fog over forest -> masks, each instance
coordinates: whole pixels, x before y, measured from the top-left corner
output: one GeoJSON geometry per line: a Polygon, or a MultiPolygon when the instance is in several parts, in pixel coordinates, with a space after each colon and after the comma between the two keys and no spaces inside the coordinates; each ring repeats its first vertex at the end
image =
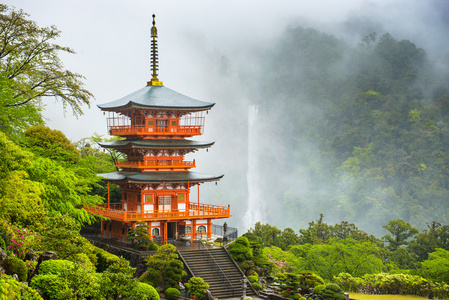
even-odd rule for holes
{"type": "Polygon", "coordinates": [[[446,0],[412,1],[399,0],[343,2],[336,8],[333,1],[318,1],[321,6],[308,10],[283,1],[274,6],[264,1],[242,5],[240,10],[221,2],[195,6],[179,3],[175,6],[134,2],[125,5],[119,1],[109,1],[107,7],[96,2],[77,4],[69,1],[43,7],[34,0],[4,1],[23,9],[41,26],[53,24],[63,31],[61,44],[73,47],[78,53],[72,57],[62,57],[67,67],[86,76],[86,86],[97,97],[91,108],[80,120],[60,117],[61,107],[49,103],[46,114],[50,127],[62,130],[73,142],[96,133],[106,134],[106,121],[95,105],[120,98],[142,87],[149,78],[149,30],[151,13],[156,13],[159,38],[160,78],[166,86],[190,97],[216,103],[206,118],[204,139],[216,142],[209,152],[199,151],[186,159],[196,159],[199,172],[226,175],[217,185],[205,184],[201,186],[201,202],[231,206],[232,218],[226,222],[242,233],[258,221],[282,228],[290,227],[296,231],[323,214],[327,223],[347,221],[370,233],[383,235],[382,227],[391,219],[402,218],[421,229],[433,220],[449,224],[449,94],[448,90],[449,42],[449,4],[446,0]]]}
{"type": "MultiPolygon", "coordinates": [[[[448,5],[442,1],[433,1],[407,8],[391,5],[388,10],[377,10],[375,5],[364,2],[361,9],[350,14],[343,23],[314,23],[312,18],[300,18],[293,20],[277,37],[249,47],[227,52],[203,52],[197,64],[208,79],[210,94],[218,102],[206,124],[213,127],[220,153],[217,163],[217,149],[206,158],[226,174],[226,179],[219,183],[217,203],[230,202],[233,209],[233,224],[246,230],[258,221],[280,227],[303,228],[323,212],[327,223],[345,221],[354,222],[360,229],[382,236],[382,227],[391,219],[402,218],[421,229],[433,220],[446,224],[449,220],[448,186],[448,115],[444,108],[448,100],[448,86],[449,40],[448,5]],[[410,113],[416,111],[421,115],[421,129],[413,127],[410,113]],[[429,138],[430,124],[436,128],[429,138]],[[243,207],[244,199],[248,199],[247,211],[243,207]]],[[[194,42],[190,47],[196,50],[194,42]]]]}

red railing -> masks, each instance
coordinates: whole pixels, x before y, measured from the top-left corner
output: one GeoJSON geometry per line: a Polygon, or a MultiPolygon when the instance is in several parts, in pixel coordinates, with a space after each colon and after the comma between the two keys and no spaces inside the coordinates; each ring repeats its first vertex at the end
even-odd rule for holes
{"type": "Polygon", "coordinates": [[[196,219],[227,218],[231,217],[230,211],[230,207],[218,206],[214,205],[190,203],[188,210],[173,209],[166,211],[161,210],[157,211],[153,210],[140,212],[134,211],[124,211],[121,204],[110,204],[108,209],[107,203],[102,206],[84,206],[85,210],[97,215],[99,215],[120,221],[146,221],[169,220],[176,220],[185,219],[189,220],[196,219]]]}
{"type": "Polygon", "coordinates": [[[157,135],[155,136],[164,135],[170,135],[186,136],[201,135],[203,130],[203,126],[201,125],[144,125],[125,125],[121,126],[109,126],[109,131],[111,135],[157,135]]]}
{"type": "Polygon", "coordinates": [[[130,161],[120,161],[116,162],[116,167],[125,168],[153,169],[189,169],[195,167],[195,161],[185,161],[178,159],[171,160],[155,158],[156,159],[146,159],[142,162],[130,161]]]}

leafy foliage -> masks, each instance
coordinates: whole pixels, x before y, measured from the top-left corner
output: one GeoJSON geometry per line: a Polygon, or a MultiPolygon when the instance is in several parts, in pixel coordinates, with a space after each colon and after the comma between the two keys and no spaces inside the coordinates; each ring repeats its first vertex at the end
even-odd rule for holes
{"type": "Polygon", "coordinates": [[[8,276],[9,275],[0,274],[0,296],[2,300],[14,299],[35,300],[42,300],[42,297],[35,290],[23,283],[18,282],[17,280],[12,277],[8,276]]]}
{"type": "Polygon", "coordinates": [[[229,245],[229,253],[232,255],[233,259],[240,262],[250,258],[253,256],[252,249],[250,248],[250,244],[249,241],[246,237],[243,236],[239,237],[233,242],[229,245]]]}
{"type": "Polygon", "coordinates": [[[204,281],[201,277],[191,277],[187,283],[185,285],[187,289],[189,294],[195,296],[195,299],[200,299],[206,294],[208,287],[209,289],[209,284],[204,281]]]}
{"type": "Polygon", "coordinates": [[[8,275],[12,275],[17,274],[20,281],[23,282],[27,280],[28,273],[28,269],[25,262],[18,258],[14,256],[9,256],[3,264],[4,269],[6,274],[8,275]]]}
{"type": "Polygon", "coordinates": [[[176,252],[176,247],[170,244],[159,247],[156,253],[146,258],[145,261],[148,267],[145,273],[140,277],[140,281],[148,283],[155,287],[160,287],[160,290],[164,290],[169,287],[175,288],[179,288],[179,283],[186,274],[183,263],[178,260],[178,255],[176,252]]]}
{"type": "Polygon", "coordinates": [[[75,53],[72,49],[55,44],[51,42],[59,37],[60,33],[55,26],[41,28],[33,21],[27,19],[28,15],[21,10],[14,10],[3,4],[0,7],[0,25],[2,29],[0,43],[0,69],[6,78],[10,80],[9,84],[15,92],[11,97],[16,100],[3,106],[10,107],[17,107],[31,105],[38,108],[42,105],[41,98],[51,96],[61,101],[64,107],[70,106],[75,115],[82,114],[81,105],[85,104],[89,105],[89,99],[93,95],[83,87],[82,76],[64,69],[58,53],[75,53]]]}

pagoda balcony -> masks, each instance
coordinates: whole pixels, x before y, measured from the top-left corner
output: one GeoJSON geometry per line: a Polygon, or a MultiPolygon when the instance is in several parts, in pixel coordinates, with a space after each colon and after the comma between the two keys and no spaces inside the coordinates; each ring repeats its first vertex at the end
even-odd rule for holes
{"type": "Polygon", "coordinates": [[[220,206],[205,204],[190,203],[188,209],[178,210],[180,209],[173,209],[165,211],[161,210],[142,211],[144,212],[123,210],[122,204],[116,204],[107,204],[95,206],[85,206],[84,209],[88,212],[115,220],[124,222],[131,221],[169,221],[184,220],[207,219],[212,219],[227,218],[231,217],[230,211],[230,207],[220,206]]]}
{"type": "Polygon", "coordinates": [[[166,125],[124,125],[122,126],[112,126],[108,127],[110,135],[123,136],[137,135],[142,136],[177,136],[188,137],[203,134],[203,125],[176,125],[172,126],[166,125]]]}
{"type": "Polygon", "coordinates": [[[116,167],[121,168],[143,169],[156,170],[169,170],[178,169],[187,170],[196,166],[195,161],[184,161],[180,159],[169,159],[162,157],[163,158],[159,158],[152,159],[145,159],[142,161],[116,161],[116,167]]]}

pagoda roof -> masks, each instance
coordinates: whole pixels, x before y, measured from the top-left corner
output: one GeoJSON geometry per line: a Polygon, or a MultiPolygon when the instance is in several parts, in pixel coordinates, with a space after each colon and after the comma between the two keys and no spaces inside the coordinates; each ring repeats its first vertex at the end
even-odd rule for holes
{"type": "Polygon", "coordinates": [[[187,171],[171,172],[140,172],[120,171],[115,172],[99,174],[96,175],[103,177],[109,181],[124,181],[134,183],[145,183],[178,182],[186,182],[197,183],[204,182],[217,181],[225,175],[210,175],[187,171]]]}
{"type": "Polygon", "coordinates": [[[104,111],[117,111],[121,109],[139,108],[143,108],[161,110],[177,110],[196,111],[207,110],[214,106],[216,103],[205,102],[194,99],[179,93],[163,86],[147,86],[124,97],[114,101],[99,105],[97,106],[104,111]]]}
{"type": "Polygon", "coordinates": [[[188,149],[208,148],[214,144],[214,142],[209,142],[197,141],[185,139],[145,139],[141,140],[124,140],[109,142],[105,142],[97,143],[101,146],[105,148],[141,148],[160,149],[164,149],[168,148],[171,149],[175,148],[188,149]]]}

